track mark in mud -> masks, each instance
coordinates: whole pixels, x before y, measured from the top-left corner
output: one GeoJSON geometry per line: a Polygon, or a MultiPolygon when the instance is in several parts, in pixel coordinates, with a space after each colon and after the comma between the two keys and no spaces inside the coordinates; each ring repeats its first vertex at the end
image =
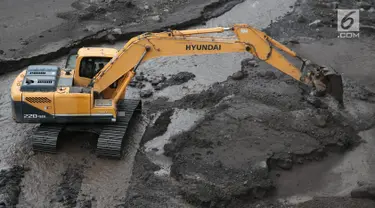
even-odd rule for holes
{"type": "Polygon", "coordinates": [[[78,165],[74,166],[69,166],[67,170],[61,175],[63,175],[63,179],[59,186],[59,187],[56,193],[56,198],[54,199],[58,202],[62,203],[66,206],[71,207],[75,207],[77,203],[77,198],[81,188],[83,177],[83,166],[79,166],[78,165]]]}

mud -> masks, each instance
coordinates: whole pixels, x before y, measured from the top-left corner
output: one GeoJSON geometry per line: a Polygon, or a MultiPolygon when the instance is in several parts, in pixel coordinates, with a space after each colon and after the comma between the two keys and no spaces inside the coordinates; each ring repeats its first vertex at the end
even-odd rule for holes
{"type": "MultiPolygon", "coordinates": [[[[170,28],[175,29],[180,29],[201,23],[211,18],[221,15],[243,1],[239,0],[232,1],[220,0],[200,1],[196,0],[184,1],[169,1],[165,0],[157,1],[145,1],[141,0],[131,1],[90,1],[86,0],[73,2],[70,9],[67,1],[61,10],[57,10],[56,13],[50,12],[48,16],[36,21],[35,28],[28,28],[24,31],[20,31],[19,34],[28,34],[23,36],[17,35],[23,40],[10,38],[10,42],[4,41],[1,42],[0,48],[2,52],[0,55],[0,74],[16,70],[31,64],[35,64],[51,60],[66,54],[73,48],[102,43],[113,43],[117,40],[124,40],[145,32],[165,30],[170,28]],[[44,22],[48,19],[53,23],[49,29],[44,22]],[[65,20],[63,22],[55,17],[65,20]],[[51,18],[51,14],[57,16],[51,18]]],[[[0,31],[9,34],[17,33],[16,25],[8,25],[5,27],[0,27],[0,31]]],[[[3,5],[10,11],[13,11],[13,5],[8,2],[3,5]]],[[[10,12],[8,19],[9,24],[17,24],[10,19],[12,19],[12,15],[10,12]]],[[[44,8],[42,7],[40,12],[37,8],[32,9],[35,13],[42,12],[44,8]]],[[[54,6],[60,6],[56,2],[54,6]]]]}
{"type": "Polygon", "coordinates": [[[171,117],[173,114],[173,109],[171,109],[161,113],[160,116],[157,117],[155,122],[152,125],[148,126],[145,132],[141,141],[141,143],[142,145],[155,138],[164,134],[167,130],[167,129],[171,122],[171,117]]]}
{"type": "MultiPolygon", "coordinates": [[[[217,204],[219,200],[228,203],[242,194],[230,189],[225,191],[224,187],[231,187],[227,184],[234,184],[235,190],[242,186],[245,198],[257,196],[261,198],[270,194],[272,189],[268,173],[268,169],[292,169],[294,164],[300,164],[323,159],[328,151],[343,151],[358,143],[360,138],[352,127],[343,124],[344,120],[331,114],[328,110],[311,107],[300,102],[302,97],[298,90],[292,90],[288,87],[298,88],[298,86],[291,86],[277,80],[269,80],[267,88],[257,88],[253,85],[262,79],[250,72],[248,78],[236,83],[231,80],[223,84],[223,89],[230,89],[235,83],[239,88],[226,94],[231,95],[218,104],[207,114],[205,119],[194,129],[184,134],[176,136],[171,144],[165,146],[165,154],[173,158],[171,176],[181,181],[185,189],[191,189],[196,184],[209,184],[222,194],[228,193],[228,196],[218,196],[212,195],[198,201],[200,205],[205,204],[217,204]],[[268,165],[259,177],[252,180],[247,178],[258,174],[252,168],[261,162],[268,165]],[[252,185],[261,188],[261,193],[254,191],[252,185]],[[297,99],[298,103],[294,105],[291,101],[297,99]],[[249,184],[249,189],[244,188],[244,184],[249,184]],[[286,91],[290,96],[284,96],[286,91]],[[253,172],[249,177],[248,172],[253,172]]],[[[195,188],[194,194],[202,197],[203,188],[195,188]]],[[[208,94],[222,93],[217,88],[213,88],[208,94]]],[[[216,192],[208,189],[209,193],[216,192]]],[[[206,97],[204,92],[201,97],[206,97]]]]}
{"type": "Polygon", "coordinates": [[[166,207],[188,207],[178,195],[179,195],[177,187],[175,187],[172,179],[168,178],[160,178],[153,173],[161,168],[151,162],[144,153],[138,151],[136,158],[136,165],[134,168],[134,173],[132,177],[132,181],[136,180],[140,183],[134,183],[129,187],[130,193],[129,191],[127,195],[120,207],[138,207],[142,208],[151,207],[159,208],[166,207]]]}
{"type": "MultiPolygon", "coordinates": [[[[273,195],[275,190],[274,181],[278,180],[270,176],[269,170],[290,170],[296,165],[307,165],[314,161],[320,161],[325,159],[330,151],[340,153],[358,145],[360,141],[357,128],[364,130],[367,126],[355,125],[354,120],[345,119],[345,113],[339,112],[336,108],[318,108],[306,101],[306,95],[303,90],[299,88],[297,83],[277,72],[272,72],[261,63],[258,69],[244,63],[242,71],[248,75],[242,80],[238,81],[231,78],[224,82],[215,84],[209,89],[199,94],[188,95],[182,99],[173,103],[163,102],[162,107],[181,108],[210,109],[203,120],[192,129],[184,133],[173,137],[171,143],[164,146],[165,155],[171,157],[173,162],[170,176],[178,181],[179,192],[185,201],[195,206],[202,207],[232,207],[239,204],[246,204],[253,200],[273,195]],[[272,74],[279,79],[270,78],[264,74],[272,74]]],[[[359,87],[352,91],[348,90],[346,100],[362,100],[356,96],[363,88],[359,87]]],[[[327,107],[332,104],[332,100],[328,100],[327,107]]]]}
{"type": "Polygon", "coordinates": [[[76,206],[76,201],[78,196],[79,190],[80,192],[83,177],[82,173],[83,169],[83,167],[69,167],[63,175],[63,180],[59,186],[59,188],[56,193],[56,198],[55,200],[64,204],[65,206],[74,207],[76,206]]]}
{"type": "Polygon", "coordinates": [[[140,75],[136,76],[134,80],[131,82],[129,86],[133,88],[143,89],[144,88],[148,85],[152,85],[153,89],[148,89],[140,91],[140,97],[143,98],[147,98],[151,97],[154,93],[155,91],[159,91],[171,86],[181,85],[188,82],[196,77],[193,73],[187,72],[180,72],[176,74],[172,75],[168,75],[169,79],[163,75],[159,76],[152,76],[146,75],[142,72],[141,71],[140,75]]]}
{"type": "Polygon", "coordinates": [[[21,189],[20,185],[21,181],[24,176],[25,169],[19,166],[15,166],[9,169],[4,169],[0,171],[0,207],[14,207],[17,203],[18,205],[18,198],[21,191],[21,189]]]}
{"type": "MultiPolygon", "coordinates": [[[[271,36],[289,42],[288,46],[319,63],[337,60],[335,66],[344,76],[346,109],[341,112],[331,99],[321,99],[319,106],[309,98],[303,88],[295,81],[264,63],[247,59],[237,65],[245,56],[235,55],[227,57],[228,61],[219,56],[195,58],[175,58],[154,60],[140,67],[139,71],[152,75],[173,74],[189,69],[197,77],[179,85],[174,85],[154,92],[153,99],[146,99],[144,116],[148,116],[147,121],[138,118],[126,142],[126,154],[121,162],[97,159],[93,153],[93,138],[78,133],[66,136],[58,155],[34,154],[30,151],[30,142],[26,138],[33,130],[33,125],[13,124],[9,116],[4,116],[1,121],[3,158],[0,163],[3,167],[16,161],[27,164],[30,169],[18,187],[22,187],[17,207],[59,207],[63,206],[94,207],[294,207],[372,207],[374,201],[348,198],[356,179],[370,180],[374,173],[372,165],[371,131],[365,131],[373,127],[375,114],[373,72],[373,50],[372,37],[364,37],[358,40],[327,39],[331,33],[318,32],[328,30],[335,34],[335,30],[320,24],[318,28],[308,30],[306,25],[296,23],[299,17],[295,14],[306,14],[306,24],[317,20],[308,14],[320,11],[312,1],[296,3],[294,11],[272,25],[271,36]],[[363,136],[369,145],[360,144],[359,131],[367,132],[363,136]],[[244,74],[240,79],[230,75],[238,71],[244,74]],[[207,70],[219,65],[215,72],[207,70]],[[293,28],[290,33],[282,28],[293,28]],[[144,134],[146,124],[150,124],[144,134]],[[344,153],[353,148],[349,154],[344,153]]],[[[83,3],[74,5],[79,13],[63,12],[58,15],[68,21],[88,25],[88,36],[80,41],[61,49],[47,56],[43,55],[22,61],[7,62],[21,65],[31,61],[39,61],[58,56],[75,44],[111,42],[125,38],[130,34],[156,27],[166,23],[163,14],[148,13],[152,27],[146,23],[140,30],[137,25],[126,28],[125,32],[117,27],[95,33],[92,25],[113,20],[113,16],[103,16],[104,12],[109,13],[101,2],[92,7],[83,3]]],[[[284,8],[294,1],[263,2],[249,1],[235,7],[235,11],[207,22],[206,26],[226,26],[232,23],[238,23],[238,18],[260,28],[266,27],[275,16],[283,15],[284,8]],[[269,17],[264,17],[264,12],[270,12],[269,17]]],[[[222,3],[205,8],[209,16],[216,15],[234,6],[235,1],[218,1],[222,3]]],[[[9,92],[0,97],[0,113],[9,115],[9,92]]],[[[6,90],[16,73],[0,77],[0,88],[6,90]]],[[[157,11],[170,3],[152,1],[157,9],[141,5],[138,9],[157,11]]],[[[130,96],[139,96],[138,88],[130,88],[130,96]]],[[[31,51],[36,44],[32,42],[24,46],[31,51]]],[[[128,12],[134,15],[140,15],[136,10],[128,12]]],[[[79,24],[69,28],[78,28],[79,24]]]]}
{"type": "Polygon", "coordinates": [[[176,85],[180,85],[189,81],[190,80],[194,79],[196,76],[193,74],[189,72],[180,72],[177,74],[172,76],[166,80],[166,82],[161,85],[158,89],[160,90],[170,86],[176,85]]]}
{"type": "MultiPolygon", "coordinates": [[[[170,177],[153,176],[161,180],[172,180],[179,194],[177,198],[194,207],[372,207],[375,203],[370,200],[350,199],[350,189],[355,178],[361,174],[344,169],[342,173],[338,173],[337,166],[350,167],[342,159],[342,153],[356,149],[363,142],[358,133],[372,128],[374,124],[373,82],[367,72],[374,64],[370,54],[374,47],[369,47],[373,38],[366,36],[359,40],[337,40],[337,29],[326,26],[326,22],[319,26],[319,30],[308,25],[319,17],[325,16],[335,18],[330,9],[322,9],[312,1],[298,1],[294,11],[267,29],[272,35],[306,57],[312,57],[313,61],[324,64],[334,59],[335,69],[344,74],[345,110],[340,110],[331,98],[320,99],[318,104],[309,97],[307,91],[295,81],[262,62],[253,62],[249,59],[242,62],[241,79],[233,75],[223,82],[216,83],[199,93],[191,94],[173,102],[161,97],[145,104],[148,113],[156,113],[163,109],[203,109],[208,110],[203,119],[191,129],[172,137],[171,143],[164,145],[164,155],[172,158],[170,177]],[[350,52],[342,52],[344,48],[362,51],[370,56],[357,55],[360,62],[352,62],[355,58],[346,60],[342,57],[351,57],[350,52]],[[351,71],[349,63],[357,63],[356,72],[351,71]],[[301,195],[301,199],[293,203],[290,197],[301,195]],[[303,25],[304,21],[297,21],[302,13],[307,25],[303,25]],[[291,32],[281,29],[291,27],[291,32]],[[267,200],[273,198],[281,198],[281,200],[267,200]]],[[[131,198],[132,203],[149,204],[167,192],[139,196],[142,200],[131,198]]],[[[135,177],[133,189],[149,189],[155,186],[140,187],[135,177]]],[[[341,5],[349,7],[354,3],[346,1],[341,5]]],[[[351,162],[355,160],[354,156],[348,156],[351,162]]],[[[133,175],[140,174],[134,170],[133,175]]],[[[364,31],[362,35],[370,35],[364,31]]]]}
{"type": "Polygon", "coordinates": [[[317,198],[313,200],[296,205],[295,207],[299,208],[303,208],[324,207],[330,208],[341,207],[349,207],[347,208],[354,207],[362,207],[369,208],[374,206],[375,202],[370,200],[363,200],[353,199],[341,197],[327,197],[317,198]]]}
{"type": "Polygon", "coordinates": [[[290,40],[294,40],[307,37],[319,39],[325,39],[336,38],[338,37],[337,26],[337,14],[336,9],[360,9],[360,35],[368,36],[374,33],[374,29],[373,27],[374,23],[373,21],[375,14],[371,8],[374,8],[374,2],[370,0],[358,1],[336,1],[330,0],[320,1],[298,0],[291,13],[283,18],[281,21],[277,21],[276,25],[270,25],[265,31],[273,37],[276,37],[287,42],[290,40]],[[366,4],[371,6],[369,8],[362,6],[366,4]]]}

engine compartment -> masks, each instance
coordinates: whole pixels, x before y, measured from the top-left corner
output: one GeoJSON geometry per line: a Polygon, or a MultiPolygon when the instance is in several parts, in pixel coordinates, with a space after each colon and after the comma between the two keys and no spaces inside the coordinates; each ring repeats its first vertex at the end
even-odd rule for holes
{"type": "Polygon", "coordinates": [[[32,65],[27,68],[26,73],[21,85],[20,90],[22,92],[33,92],[40,91],[49,92],[56,91],[57,85],[59,78],[61,69],[57,66],[41,65],[32,65]]]}

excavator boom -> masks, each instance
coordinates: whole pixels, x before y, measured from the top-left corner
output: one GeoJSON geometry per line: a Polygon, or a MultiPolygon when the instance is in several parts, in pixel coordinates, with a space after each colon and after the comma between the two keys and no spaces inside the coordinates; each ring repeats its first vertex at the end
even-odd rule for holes
{"type": "MultiPolygon", "coordinates": [[[[249,52],[259,59],[266,62],[282,72],[303,83],[311,86],[321,94],[334,92],[333,96],[341,103],[343,102],[342,95],[342,83],[341,76],[327,67],[315,65],[315,67],[307,67],[309,61],[298,56],[295,52],[273,39],[263,32],[244,24],[239,24],[229,28],[222,27],[203,29],[175,31],[159,33],[146,33],[131,39],[103,69],[97,73],[90,83],[96,93],[100,93],[109,87],[113,82],[130,73],[129,80],[134,76],[134,69],[141,63],[150,59],[165,56],[179,56],[226,53],[241,52],[249,52]],[[213,33],[222,33],[226,31],[232,31],[237,38],[220,38],[205,36],[198,37],[193,35],[201,35],[213,33]],[[275,48],[279,49],[292,57],[295,57],[302,61],[302,68],[298,68],[291,63],[275,48]]],[[[122,90],[117,93],[123,93],[122,90]]],[[[125,90],[126,86],[122,89],[125,90]]]]}

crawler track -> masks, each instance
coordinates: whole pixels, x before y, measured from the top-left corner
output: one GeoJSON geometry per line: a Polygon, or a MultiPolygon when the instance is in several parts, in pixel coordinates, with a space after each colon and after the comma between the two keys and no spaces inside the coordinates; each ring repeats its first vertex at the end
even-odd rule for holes
{"type": "Polygon", "coordinates": [[[108,157],[118,159],[120,159],[122,155],[123,145],[123,139],[125,134],[127,130],[128,125],[134,114],[133,113],[141,110],[141,100],[130,100],[126,99],[119,102],[118,107],[118,113],[117,122],[112,124],[108,124],[102,127],[102,131],[99,137],[97,146],[96,153],[98,157],[108,157]]]}
{"type": "MultiPolygon", "coordinates": [[[[99,125],[97,127],[102,129],[99,137],[97,146],[96,153],[98,157],[108,157],[118,159],[120,159],[122,155],[123,143],[123,139],[126,133],[128,125],[134,114],[134,112],[137,112],[141,110],[141,100],[120,100],[118,106],[118,115],[116,123],[111,124],[99,125]]],[[[37,132],[32,136],[33,150],[37,152],[56,153],[57,151],[57,143],[58,137],[60,133],[64,128],[66,124],[41,124],[38,128],[37,132]]]]}
{"type": "Polygon", "coordinates": [[[56,149],[58,137],[60,132],[64,127],[64,125],[62,124],[41,124],[38,128],[36,133],[32,136],[33,149],[34,151],[52,153],[56,153],[56,149]]]}

